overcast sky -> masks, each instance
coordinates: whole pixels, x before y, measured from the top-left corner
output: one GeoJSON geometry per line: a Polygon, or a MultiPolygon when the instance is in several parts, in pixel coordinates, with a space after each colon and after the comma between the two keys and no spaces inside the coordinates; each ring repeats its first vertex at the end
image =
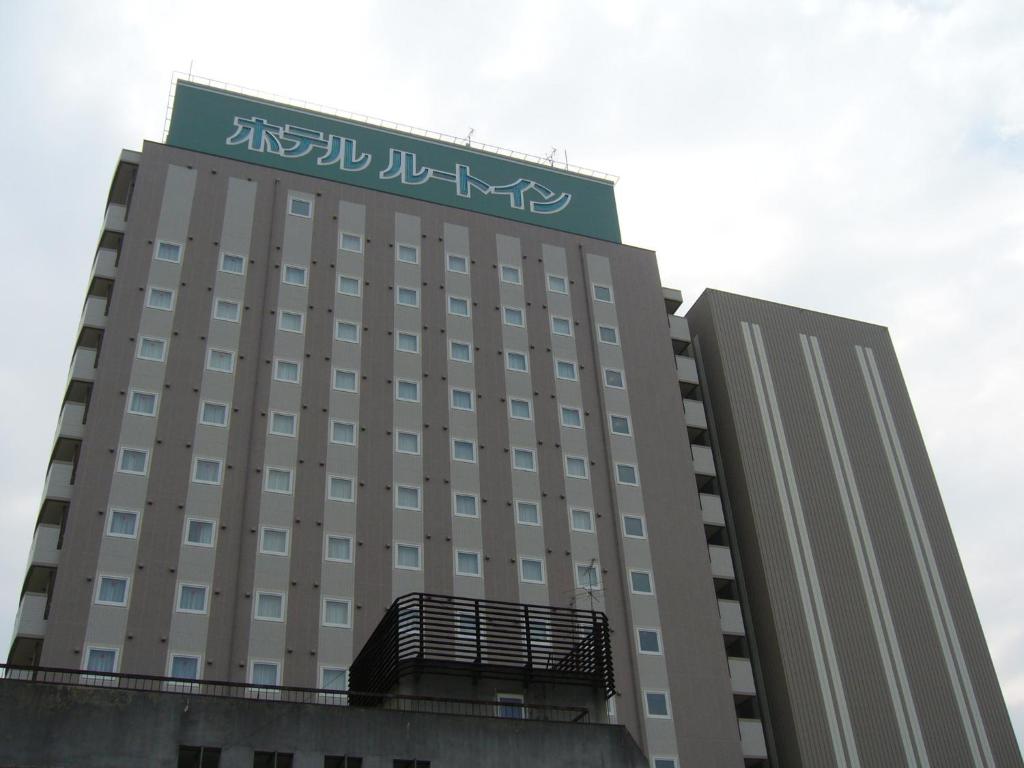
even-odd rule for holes
{"type": "Polygon", "coordinates": [[[574,163],[615,173],[624,242],[657,250],[664,284],[680,288],[690,304],[705,287],[715,287],[887,325],[892,332],[1018,736],[1024,731],[1024,548],[1020,486],[1024,413],[1024,312],[1024,11],[1019,0],[957,2],[648,2],[380,3],[371,8],[353,3],[23,2],[0,0],[0,144],[6,153],[0,193],[0,223],[7,239],[8,294],[0,309],[5,354],[0,357],[0,394],[7,407],[0,451],[0,645],[10,636],[84,293],[117,152],[161,138],[172,71],[189,69],[224,81],[458,135],[543,155],[558,147],[574,163]]]}

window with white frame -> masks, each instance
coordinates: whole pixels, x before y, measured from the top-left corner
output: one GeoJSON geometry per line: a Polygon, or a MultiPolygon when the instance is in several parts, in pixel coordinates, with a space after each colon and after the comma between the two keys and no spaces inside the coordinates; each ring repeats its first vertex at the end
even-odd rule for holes
{"type": "Polygon", "coordinates": [[[618,345],[618,335],[617,330],[614,326],[598,325],[599,339],[601,342],[614,345],[618,345]]]}
{"type": "Polygon", "coordinates": [[[338,319],[335,326],[335,338],[339,341],[351,343],[359,343],[359,326],[355,323],[338,319]]]}
{"type": "Polygon", "coordinates": [[[396,350],[411,353],[419,353],[420,349],[420,338],[418,334],[409,332],[398,332],[396,335],[396,350]]]}
{"type": "Polygon", "coordinates": [[[474,442],[468,440],[452,438],[452,456],[453,460],[463,462],[476,462],[476,446],[474,442]]]}
{"type": "Polygon", "coordinates": [[[220,271],[232,274],[242,275],[245,271],[245,257],[239,255],[222,252],[220,262],[220,271]]]}
{"type": "Polygon", "coordinates": [[[621,389],[625,388],[623,372],[617,369],[605,368],[604,373],[605,385],[610,388],[614,388],[621,389]]]}
{"type": "Polygon", "coordinates": [[[477,518],[479,516],[478,497],[474,494],[455,492],[453,498],[453,511],[456,516],[477,518]]]}
{"type": "Polygon", "coordinates": [[[616,463],[616,475],[618,483],[625,485],[630,485],[634,486],[639,484],[636,465],[621,463],[616,463]]]}
{"type": "Polygon", "coordinates": [[[150,287],[148,293],[146,305],[149,308],[168,311],[173,310],[174,302],[174,291],[167,289],[154,287],[150,287]]]}
{"type": "Polygon", "coordinates": [[[532,420],[532,412],[531,401],[526,399],[509,398],[509,405],[510,417],[515,419],[528,420],[532,420]]]}
{"type": "Polygon", "coordinates": [[[562,317],[552,316],[551,319],[551,330],[553,334],[570,337],[573,335],[572,330],[572,323],[570,319],[562,317]]]}
{"type": "Polygon", "coordinates": [[[449,355],[451,360],[461,362],[472,362],[472,348],[470,344],[461,341],[449,340],[449,355]]]}
{"type": "Polygon", "coordinates": [[[241,310],[240,303],[226,299],[216,299],[214,303],[214,319],[232,322],[239,322],[241,310]]]}
{"type": "Polygon", "coordinates": [[[516,351],[507,351],[506,358],[507,369],[511,371],[524,372],[528,372],[528,358],[524,353],[516,351]]]}
{"type": "Polygon", "coordinates": [[[361,253],[363,249],[363,240],[361,235],[341,231],[339,245],[341,250],[357,253],[361,253]]]}
{"type": "Polygon", "coordinates": [[[283,556],[288,555],[289,549],[289,532],[287,529],[268,527],[261,527],[260,552],[264,554],[283,556]]]}
{"type": "Polygon", "coordinates": [[[356,277],[339,274],[337,291],[341,294],[356,297],[360,296],[360,280],[356,277]]]}
{"type": "Polygon", "coordinates": [[[645,712],[648,717],[655,718],[663,718],[667,719],[671,717],[668,693],[663,691],[650,691],[644,690],[644,696],[645,712]]]}
{"type": "Polygon", "coordinates": [[[567,477],[586,479],[588,476],[587,461],[585,457],[569,456],[565,456],[565,473],[567,477]]]}
{"type": "Polygon", "coordinates": [[[519,267],[507,265],[502,265],[500,271],[501,281],[506,283],[518,285],[522,283],[521,271],[519,267]]]}
{"type": "Polygon", "coordinates": [[[138,390],[132,390],[129,399],[128,412],[134,414],[139,415],[152,416],[156,414],[157,407],[158,395],[154,393],[150,393],[138,390]]]}
{"type": "Polygon", "coordinates": [[[447,253],[447,270],[453,272],[463,274],[468,274],[469,268],[469,261],[467,257],[462,255],[451,253],[447,253]]]}
{"type": "Polygon", "coordinates": [[[279,684],[279,665],[275,662],[259,661],[255,661],[251,663],[250,674],[250,683],[254,685],[275,686],[279,684]]]}
{"type": "Polygon", "coordinates": [[[590,533],[594,532],[594,522],[593,513],[591,510],[576,508],[570,509],[570,518],[571,526],[574,531],[590,533]]]}
{"type": "Polygon", "coordinates": [[[420,434],[415,432],[403,431],[396,431],[396,446],[395,450],[400,453],[418,455],[420,452],[420,434]]]}
{"type": "Polygon", "coordinates": [[[303,313],[291,311],[281,310],[278,315],[278,326],[280,330],[295,333],[302,333],[304,329],[304,317],[303,313]]]}
{"type": "Polygon", "coordinates": [[[467,298],[449,295],[448,298],[448,313],[455,316],[466,317],[470,317],[470,304],[467,298]]]}
{"type": "Polygon", "coordinates": [[[328,561],[350,563],[352,562],[352,537],[336,535],[328,535],[326,545],[326,558],[328,561]]]}
{"type": "Polygon", "coordinates": [[[646,538],[646,528],[644,518],[640,516],[632,515],[622,515],[623,525],[623,532],[626,537],[635,538],[646,538]]]}
{"type": "Polygon", "coordinates": [[[397,260],[406,263],[415,264],[419,262],[419,251],[417,246],[408,244],[398,243],[396,250],[397,260]]]}
{"type": "Polygon", "coordinates": [[[111,509],[109,513],[107,527],[107,535],[115,537],[126,538],[136,538],[138,533],[138,524],[140,513],[136,511],[120,509],[111,509]]]}
{"type": "Polygon", "coordinates": [[[563,276],[549,274],[547,277],[547,282],[548,290],[553,293],[564,294],[568,294],[568,284],[567,279],[563,276]]]}
{"type": "Polygon", "coordinates": [[[659,631],[655,628],[637,628],[638,648],[638,652],[645,654],[659,655],[662,653],[660,635],[659,631]]]}
{"type": "Polygon", "coordinates": [[[118,464],[118,471],[124,473],[142,475],[146,474],[148,466],[148,451],[141,449],[121,447],[118,464]]]}
{"type": "Polygon", "coordinates": [[[560,418],[562,426],[568,428],[583,428],[582,414],[579,408],[568,406],[560,406],[560,418]]]}
{"type": "Polygon", "coordinates": [[[532,525],[536,526],[541,525],[541,517],[539,503],[531,501],[518,500],[515,504],[516,508],[517,522],[524,525],[532,525]]]}
{"type": "Polygon", "coordinates": [[[451,393],[451,407],[457,410],[474,411],[474,399],[472,391],[458,388],[452,388],[451,393]]]}
{"type": "Polygon", "coordinates": [[[199,483],[216,485],[221,483],[222,463],[220,460],[207,458],[196,458],[194,465],[193,477],[193,481],[199,483]]]}
{"type": "MultiPolygon", "coordinates": [[[[321,670],[321,688],[325,690],[338,691],[346,691],[348,686],[348,670],[343,668],[323,667],[321,670]]],[[[356,762],[351,764],[355,766],[356,762]]]]}
{"type": "Polygon", "coordinates": [[[408,402],[419,402],[420,397],[419,390],[419,383],[415,381],[399,379],[396,382],[396,399],[408,402]]]}
{"type": "Polygon", "coordinates": [[[307,271],[305,267],[294,265],[285,264],[282,274],[283,283],[290,285],[304,287],[307,281],[307,271]]]}
{"type": "Polygon", "coordinates": [[[86,657],[85,670],[94,673],[114,673],[117,669],[117,657],[118,653],[116,649],[100,648],[95,648],[91,647],[87,649],[86,657]]]}
{"type": "Polygon", "coordinates": [[[628,416],[614,415],[610,415],[610,427],[613,434],[628,436],[631,434],[630,420],[629,420],[628,416]]]}
{"type": "Polygon", "coordinates": [[[170,677],[178,679],[199,680],[200,661],[200,657],[191,655],[171,654],[168,672],[170,677]]]}
{"type": "Polygon", "coordinates": [[[274,435],[290,437],[295,437],[297,430],[297,415],[291,413],[272,411],[270,415],[269,432],[274,435]]]}
{"type": "Polygon", "coordinates": [[[167,344],[166,340],[149,337],[141,337],[139,341],[137,356],[140,359],[150,361],[161,362],[165,361],[167,344]]]}
{"type": "Polygon", "coordinates": [[[333,374],[333,389],[339,391],[354,393],[358,391],[358,376],[356,371],[340,369],[334,369],[333,374]]]}
{"type": "Polygon", "coordinates": [[[283,621],[285,596],[281,593],[269,592],[257,592],[255,604],[255,618],[263,620],[283,621]]]}
{"type": "Polygon", "coordinates": [[[472,551],[457,550],[455,554],[456,558],[455,567],[456,571],[456,575],[477,577],[481,575],[480,553],[472,551]]]}
{"type": "Polygon", "coordinates": [[[536,470],[536,462],[535,451],[531,449],[521,448],[512,448],[512,460],[513,468],[517,470],[528,471],[532,472],[536,470]]]}
{"type": "Polygon", "coordinates": [[[275,361],[274,378],[278,381],[288,383],[299,383],[300,379],[300,362],[279,359],[275,361]]]}
{"type": "Polygon", "coordinates": [[[128,600],[129,578],[117,576],[99,576],[95,600],[96,604],[114,606],[125,606],[128,600]]]}
{"type": "Polygon", "coordinates": [[[204,425],[223,427],[227,425],[228,421],[228,406],[223,403],[218,403],[210,401],[202,401],[200,408],[200,423],[204,425]]]}
{"type": "Polygon", "coordinates": [[[415,308],[419,306],[419,294],[418,289],[400,286],[397,290],[396,297],[399,305],[415,308]]]}
{"type": "Polygon", "coordinates": [[[612,290],[610,286],[608,286],[597,284],[593,284],[593,296],[596,301],[605,302],[609,303],[613,301],[612,290]]]}
{"type": "Polygon", "coordinates": [[[336,420],[332,420],[330,427],[330,439],[332,443],[346,445],[356,445],[356,425],[351,422],[336,420]]]}
{"type": "Polygon", "coordinates": [[[183,247],[179,244],[166,241],[158,241],[155,248],[155,259],[173,263],[181,263],[183,247]]]}
{"type": "Polygon", "coordinates": [[[593,562],[588,563],[577,563],[575,568],[576,576],[576,586],[583,589],[600,589],[600,574],[599,567],[593,562]]]}
{"type": "Polygon", "coordinates": [[[311,218],[313,213],[313,200],[293,194],[289,195],[288,206],[289,214],[304,218],[311,218]]]}
{"type": "Polygon", "coordinates": [[[526,709],[524,703],[524,697],[520,694],[496,693],[496,716],[501,718],[514,719],[525,719],[527,715],[526,709]]]}
{"type": "Polygon", "coordinates": [[[576,365],[573,361],[556,360],[555,366],[556,370],[556,376],[558,379],[574,381],[577,379],[577,374],[576,365]]]}
{"type": "Polygon", "coordinates": [[[524,313],[521,308],[513,307],[503,307],[503,314],[504,324],[515,327],[524,327],[525,323],[524,313]]]}
{"type": "Polygon", "coordinates": [[[329,627],[334,627],[347,628],[351,627],[351,601],[347,599],[333,598],[324,598],[323,605],[323,625],[329,627]]]}
{"type": "Polygon", "coordinates": [[[193,518],[186,519],[186,543],[191,545],[209,547],[214,546],[215,526],[213,521],[193,518]]]}
{"type": "Polygon", "coordinates": [[[653,585],[652,576],[649,571],[636,569],[629,570],[631,592],[635,594],[653,594],[653,585]]]}
{"type": "Polygon", "coordinates": [[[232,373],[234,369],[234,353],[230,351],[211,348],[208,352],[207,365],[207,369],[219,372],[232,373]]]}
{"type": "Polygon", "coordinates": [[[328,479],[328,499],[336,501],[352,502],[354,498],[354,481],[350,478],[338,476],[330,476],[328,479]]]}
{"type": "Polygon", "coordinates": [[[421,510],[421,490],[418,486],[404,485],[397,485],[395,488],[395,504],[397,508],[402,509],[417,511],[421,510]]]}
{"type": "Polygon", "coordinates": [[[522,557],[519,561],[520,565],[520,577],[521,581],[529,583],[544,583],[544,564],[543,559],[522,557]]]}
{"type": "Polygon", "coordinates": [[[290,469],[285,468],[265,467],[265,490],[272,493],[291,494],[293,474],[290,469]]]}
{"type": "Polygon", "coordinates": [[[421,570],[421,546],[414,544],[395,543],[395,567],[400,569],[417,570],[421,570]]]}
{"type": "Polygon", "coordinates": [[[208,589],[205,585],[187,584],[179,584],[177,608],[178,612],[203,614],[207,612],[207,595],[208,589]]]}

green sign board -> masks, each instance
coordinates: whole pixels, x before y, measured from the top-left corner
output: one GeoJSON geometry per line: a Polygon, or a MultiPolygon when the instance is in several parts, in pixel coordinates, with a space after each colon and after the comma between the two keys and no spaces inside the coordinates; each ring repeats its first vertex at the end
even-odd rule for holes
{"type": "Polygon", "coordinates": [[[364,124],[188,82],[178,80],[167,144],[178,147],[519,221],[617,243],[621,242],[613,186],[611,182],[364,124]]]}

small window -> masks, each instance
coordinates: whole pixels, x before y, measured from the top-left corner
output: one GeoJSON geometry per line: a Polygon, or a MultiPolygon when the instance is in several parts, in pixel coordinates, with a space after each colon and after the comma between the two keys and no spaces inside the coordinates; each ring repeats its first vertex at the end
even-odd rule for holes
{"type": "Polygon", "coordinates": [[[647,654],[661,654],[661,647],[660,634],[657,629],[645,629],[641,628],[637,630],[638,644],[638,649],[640,653],[647,654]]]}
{"type": "Polygon", "coordinates": [[[214,306],[214,319],[232,322],[238,322],[240,319],[241,308],[238,302],[222,299],[216,299],[214,306]]]}
{"type": "Polygon", "coordinates": [[[392,768],[430,768],[431,764],[430,761],[413,759],[396,759],[392,761],[392,768]]]}
{"type": "Polygon", "coordinates": [[[294,195],[289,195],[289,214],[300,217],[309,218],[312,216],[313,204],[311,200],[294,195]]]}
{"type": "Polygon", "coordinates": [[[630,422],[628,416],[611,415],[610,420],[611,432],[614,434],[629,436],[631,432],[630,422]]]}
{"type": "Polygon", "coordinates": [[[470,308],[469,301],[465,298],[453,296],[448,296],[448,313],[457,316],[466,317],[470,317],[470,308]]]}
{"type": "Polygon", "coordinates": [[[513,468],[517,470],[528,471],[532,472],[536,470],[535,452],[531,449],[521,448],[513,448],[512,455],[513,468]]]}
{"type": "Polygon", "coordinates": [[[669,700],[667,692],[657,691],[644,691],[645,710],[648,717],[657,718],[670,718],[669,700]]]}
{"type": "Polygon", "coordinates": [[[526,501],[517,501],[516,505],[517,523],[525,525],[541,525],[540,507],[536,502],[526,501]]]}
{"type": "Polygon", "coordinates": [[[518,285],[522,283],[521,271],[519,267],[506,265],[502,265],[500,269],[501,278],[501,282],[518,285]]]}
{"type": "Polygon", "coordinates": [[[260,552],[264,554],[279,555],[287,556],[289,552],[288,542],[289,540],[289,533],[287,529],[283,529],[264,527],[261,530],[260,552]]]}
{"type": "Polygon", "coordinates": [[[396,451],[400,453],[419,455],[420,451],[420,437],[419,433],[402,431],[396,432],[396,451]]]}
{"type": "Polygon", "coordinates": [[[561,423],[563,427],[570,428],[583,428],[582,415],[580,409],[574,407],[562,406],[560,408],[561,423]]]}
{"type": "Polygon", "coordinates": [[[358,391],[358,377],[355,371],[339,369],[334,369],[333,374],[333,387],[335,390],[354,393],[358,391]]]}
{"type": "Polygon", "coordinates": [[[523,399],[510,398],[509,403],[510,417],[516,419],[528,420],[532,419],[531,401],[523,399]]]}
{"type": "Polygon", "coordinates": [[[469,462],[476,462],[476,447],[474,442],[460,439],[452,439],[452,457],[454,461],[469,462]]]}
{"type": "Polygon", "coordinates": [[[472,391],[468,390],[458,389],[453,388],[451,391],[451,405],[453,409],[460,410],[470,411],[474,410],[474,400],[472,391]]]}
{"type": "Polygon", "coordinates": [[[478,552],[466,551],[457,551],[455,565],[456,571],[456,575],[477,577],[481,575],[480,560],[480,555],[478,552]]]}
{"type": "Polygon", "coordinates": [[[336,340],[351,343],[359,343],[359,326],[355,323],[339,320],[336,321],[335,336],[336,340]]]}
{"type": "Polygon", "coordinates": [[[360,296],[360,280],[355,277],[343,275],[338,275],[338,292],[344,295],[357,297],[360,296]]]}
{"type": "Polygon", "coordinates": [[[616,464],[616,476],[619,483],[626,485],[639,485],[638,477],[636,465],[624,464],[616,464]]]}
{"type": "Polygon", "coordinates": [[[570,509],[570,514],[571,526],[573,530],[580,532],[592,533],[594,530],[594,521],[592,511],[584,509],[574,509],[570,509]]]}
{"type": "Polygon", "coordinates": [[[363,241],[360,235],[344,232],[340,233],[340,249],[356,253],[361,253],[363,249],[363,241]]]}
{"type": "Polygon", "coordinates": [[[230,351],[215,349],[210,349],[208,353],[207,366],[208,370],[228,373],[232,373],[234,368],[234,353],[230,351]]]}
{"type": "Polygon", "coordinates": [[[467,343],[458,341],[450,340],[449,344],[450,348],[450,356],[451,360],[461,362],[472,362],[472,347],[467,343]]]}
{"type": "Polygon", "coordinates": [[[419,293],[417,289],[405,287],[399,287],[397,291],[397,304],[410,307],[419,307],[419,293]]]}
{"type": "Polygon", "coordinates": [[[335,476],[328,477],[328,499],[336,501],[352,502],[354,498],[354,484],[351,478],[335,476]]]}
{"type": "Polygon", "coordinates": [[[155,254],[155,258],[158,260],[175,263],[180,263],[182,256],[182,245],[165,241],[158,241],[156,245],[155,254]]]}
{"type": "Polygon", "coordinates": [[[417,486],[399,485],[395,489],[395,505],[397,508],[415,511],[420,511],[421,507],[421,489],[417,486]]]}
{"type": "Polygon", "coordinates": [[[227,273],[242,275],[244,274],[246,261],[245,257],[238,255],[226,253],[221,253],[220,270],[227,273]]]}
{"type": "Polygon", "coordinates": [[[169,668],[169,676],[177,679],[198,680],[200,660],[199,656],[181,655],[176,654],[171,656],[169,668]]]}
{"type": "Polygon", "coordinates": [[[113,649],[89,648],[87,652],[85,669],[90,672],[101,673],[114,673],[117,668],[117,650],[113,649]]]}
{"type": "Polygon", "coordinates": [[[547,279],[548,290],[553,293],[564,294],[568,294],[568,286],[567,279],[562,276],[548,274],[547,279]]]}
{"type": "Polygon", "coordinates": [[[577,587],[584,589],[600,589],[600,573],[597,565],[592,562],[584,564],[576,563],[576,581],[577,587]]]}
{"type": "Polygon", "coordinates": [[[177,768],[219,768],[221,752],[220,748],[201,746],[187,746],[179,745],[177,768]]]}
{"type": "Polygon", "coordinates": [[[456,492],[454,495],[454,515],[462,517],[470,517],[475,518],[479,516],[478,500],[476,495],[456,492]]]}
{"type": "Polygon", "coordinates": [[[507,325],[517,327],[523,327],[525,324],[523,309],[512,307],[504,307],[503,311],[504,323],[507,325]]]}
{"type": "Polygon", "coordinates": [[[615,369],[605,368],[604,373],[606,387],[622,389],[625,387],[624,378],[622,371],[615,369]]]}
{"type": "Polygon", "coordinates": [[[350,600],[331,598],[325,598],[323,602],[323,626],[347,628],[351,627],[351,604],[350,600]]]}
{"type": "Polygon", "coordinates": [[[406,244],[398,244],[396,251],[398,261],[406,263],[415,264],[419,263],[419,252],[417,246],[406,244]]]}
{"type": "Polygon", "coordinates": [[[603,302],[613,302],[612,289],[608,286],[593,284],[593,293],[595,300],[603,302]]]}
{"type": "Polygon", "coordinates": [[[400,351],[412,353],[419,353],[420,338],[418,334],[406,332],[397,332],[396,349],[400,351]]]}
{"type": "Polygon", "coordinates": [[[174,291],[161,288],[151,287],[150,286],[146,303],[147,307],[160,310],[173,310],[174,302],[174,291]]]}
{"type": "Polygon", "coordinates": [[[464,274],[467,274],[469,270],[469,262],[467,256],[449,253],[447,256],[447,267],[448,271],[464,274]]]}
{"type": "Polygon", "coordinates": [[[678,768],[678,763],[676,759],[671,757],[654,757],[652,768],[678,768]]]}
{"type": "Polygon", "coordinates": [[[544,567],[543,560],[534,558],[520,558],[520,577],[523,582],[534,583],[544,583],[544,567]]]}
{"type": "Polygon", "coordinates": [[[572,335],[572,321],[563,317],[557,317],[553,316],[551,319],[551,329],[553,334],[571,337],[572,335]]]}
{"type": "Polygon", "coordinates": [[[157,404],[157,395],[153,393],[149,393],[136,390],[132,390],[129,400],[128,412],[133,414],[140,415],[152,416],[156,414],[157,404]]]}
{"type": "Polygon", "coordinates": [[[193,480],[198,483],[206,484],[219,485],[221,481],[222,462],[219,460],[211,459],[197,458],[194,465],[193,480]]]}
{"type": "Polygon", "coordinates": [[[499,693],[496,695],[497,707],[497,716],[502,718],[515,719],[526,719],[526,709],[524,705],[524,699],[523,695],[499,693]]]}
{"type": "Polygon", "coordinates": [[[267,467],[265,470],[265,490],[272,493],[291,494],[293,474],[290,469],[267,467]]]}
{"type": "Polygon", "coordinates": [[[293,265],[284,265],[283,276],[283,283],[295,286],[306,286],[307,271],[304,267],[293,265]]]}
{"type": "Polygon", "coordinates": [[[421,550],[420,546],[411,544],[396,544],[395,549],[395,567],[400,569],[421,570],[421,550]]]}
{"type": "Polygon", "coordinates": [[[302,333],[304,328],[304,317],[303,313],[281,310],[278,316],[278,326],[280,330],[288,332],[298,333],[302,333]]]}
{"type": "Polygon", "coordinates": [[[102,605],[123,606],[127,604],[129,583],[128,577],[102,576],[98,580],[98,585],[95,602],[102,605]]]}
{"type": "Polygon", "coordinates": [[[565,456],[565,472],[567,477],[586,479],[588,475],[587,461],[585,457],[565,456]]]}
{"type": "Polygon", "coordinates": [[[300,364],[294,361],[280,360],[275,360],[275,373],[274,378],[278,381],[289,383],[298,383],[300,379],[300,364]]]}
{"type": "Polygon", "coordinates": [[[651,573],[643,570],[630,570],[630,583],[631,591],[635,594],[653,594],[653,585],[651,573]]]}
{"type": "Polygon", "coordinates": [[[161,339],[142,337],[139,342],[137,357],[140,359],[159,362],[163,362],[165,359],[167,342],[161,339]]]}
{"type": "MultiPolygon", "coordinates": [[[[348,687],[348,670],[341,668],[332,668],[324,667],[321,671],[321,688],[326,690],[339,691],[346,691],[348,687]]],[[[361,768],[361,758],[350,758],[335,758],[338,759],[351,761],[346,763],[342,762],[333,764],[339,768],[361,768]]],[[[333,758],[325,757],[325,768],[330,768],[330,764],[326,761],[333,758]]]]}
{"type": "Polygon", "coordinates": [[[207,587],[202,585],[182,584],[179,587],[177,611],[187,613],[206,613],[207,607],[207,587]]]}
{"type": "Polygon", "coordinates": [[[263,620],[282,621],[284,616],[284,595],[279,593],[265,592],[256,592],[255,617],[263,620]]]}
{"type": "Polygon", "coordinates": [[[251,666],[250,681],[252,685],[277,686],[279,681],[279,665],[275,662],[253,662],[251,666]]]}
{"type": "Polygon", "coordinates": [[[355,445],[356,441],[356,431],[355,424],[350,422],[334,420],[331,424],[330,438],[332,443],[347,445],[355,445]]]}
{"type": "Polygon", "coordinates": [[[212,547],[214,544],[215,529],[213,521],[190,518],[186,521],[186,543],[192,545],[199,546],[212,547]]]}
{"type": "Polygon", "coordinates": [[[352,563],[352,539],[346,536],[328,535],[326,547],[326,558],[328,561],[352,563]]]}
{"type": "Polygon", "coordinates": [[[576,364],[570,361],[556,360],[556,375],[558,379],[574,381],[577,380],[576,364]]]}
{"type": "Polygon", "coordinates": [[[524,353],[511,351],[506,353],[507,367],[509,371],[524,372],[528,372],[528,364],[526,355],[524,353]]]}
{"type": "Polygon", "coordinates": [[[646,530],[644,518],[639,516],[631,515],[623,515],[623,532],[626,537],[635,538],[646,538],[646,530]]]}
{"type": "Polygon", "coordinates": [[[599,340],[604,343],[616,345],[618,344],[618,336],[616,327],[600,325],[598,326],[599,336],[599,340]]]}
{"type": "Polygon", "coordinates": [[[207,401],[203,401],[200,410],[200,424],[221,427],[228,425],[228,407],[226,404],[207,401]]]}
{"type": "Polygon", "coordinates": [[[401,401],[412,402],[419,402],[420,398],[419,389],[419,382],[400,379],[396,381],[396,398],[401,401]]]}
{"type": "Polygon", "coordinates": [[[135,511],[116,509],[111,509],[108,517],[107,534],[110,536],[124,538],[136,538],[138,531],[138,527],[139,513],[135,511]]]}
{"type": "Polygon", "coordinates": [[[294,414],[273,411],[270,418],[269,433],[280,436],[295,437],[297,429],[297,416],[294,414]]]}
{"type": "Polygon", "coordinates": [[[139,449],[121,448],[118,464],[118,471],[123,473],[143,475],[146,474],[148,466],[148,451],[139,449]]]}

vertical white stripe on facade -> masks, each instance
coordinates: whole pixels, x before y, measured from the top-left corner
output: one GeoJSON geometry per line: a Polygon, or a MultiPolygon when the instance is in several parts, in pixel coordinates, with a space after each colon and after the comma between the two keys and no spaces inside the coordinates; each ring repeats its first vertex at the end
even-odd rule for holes
{"type": "Polygon", "coordinates": [[[928,766],[929,761],[923,742],[920,725],[909,685],[901,651],[896,637],[889,605],[852,467],[817,338],[800,334],[800,340],[841,502],[868,607],[874,633],[907,765],[928,766]]]}
{"type": "Polygon", "coordinates": [[[905,523],[924,588],[969,746],[975,766],[994,766],[995,764],[987,734],[979,712],[976,697],[950,611],[946,594],[941,580],[906,459],[892,416],[888,398],[871,348],[856,345],[855,349],[869,396],[905,523]]]}

